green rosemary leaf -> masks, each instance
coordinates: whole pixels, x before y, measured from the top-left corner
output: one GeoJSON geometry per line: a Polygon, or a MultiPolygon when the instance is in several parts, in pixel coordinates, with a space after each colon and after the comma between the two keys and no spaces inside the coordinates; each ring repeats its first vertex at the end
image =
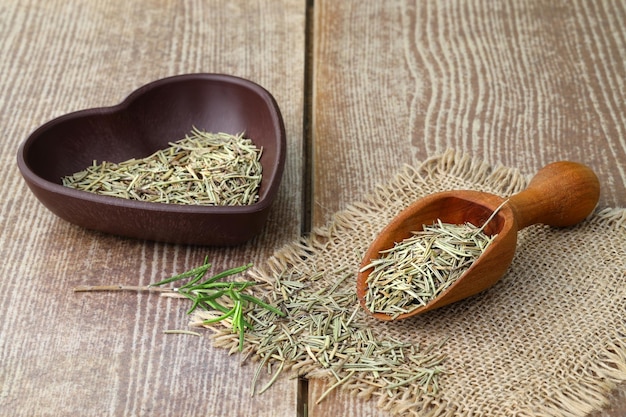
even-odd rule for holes
{"type": "Polygon", "coordinates": [[[243,305],[241,301],[239,301],[235,303],[234,308],[235,309],[233,321],[233,331],[242,330],[246,327],[242,325],[242,312],[243,310],[242,305],[243,305]]]}
{"type": "Polygon", "coordinates": [[[173,276],[161,281],[149,285],[149,287],[159,286],[163,285],[184,279],[194,275],[200,275],[200,279],[212,265],[205,262],[202,266],[195,268],[177,275],[173,276]]]}
{"type": "Polygon", "coordinates": [[[212,309],[220,311],[224,313],[228,311],[229,311],[229,309],[221,304],[215,299],[205,297],[200,300],[200,302],[205,304],[209,307],[204,310],[208,310],[212,309]]]}
{"type": "Polygon", "coordinates": [[[199,268],[201,269],[194,278],[186,284],[181,287],[181,289],[187,288],[192,286],[206,275],[206,273],[211,264],[208,261],[208,256],[205,258],[203,266],[199,268]],[[206,265],[206,268],[202,268],[205,267],[206,265]]]}
{"type": "Polygon", "coordinates": [[[242,316],[242,322],[244,327],[248,329],[252,329],[253,327],[253,325],[248,321],[244,318],[242,316]]]}
{"type": "Polygon", "coordinates": [[[245,327],[242,326],[240,329],[239,334],[239,346],[238,348],[240,352],[241,350],[242,352],[245,339],[245,327]]]}
{"type": "Polygon", "coordinates": [[[187,314],[191,314],[200,304],[200,300],[199,298],[195,298],[191,295],[186,293],[180,293],[182,294],[191,300],[193,303],[191,307],[187,312],[187,314]]]}
{"type": "Polygon", "coordinates": [[[185,288],[186,291],[193,292],[204,292],[204,290],[210,290],[223,288],[232,289],[242,290],[248,287],[252,286],[257,284],[254,282],[215,282],[211,281],[211,282],[206,281],[202,283],[191,287],[185,288]]]}
{"type": "Polygon", "coordinates": [[[224,314],[218,317],[203,320],[203,323],[206,324],[216,323],[221,321],[234,315],[236,310],[235,307],[234,307],[224,314]]]}
{"type": "Polygon", "coordinates": [[[233,268],[222,272],[215,275],[208,280],[207,279],[206,283],[210,283],[224,278],[233,275],[244,272],[245,271],[250,268],[253,264],[252,263],[248,263],[248,264],[238,267],[233,268]]]}
{"type": "Polygon", "coordinates": [[[203,293],[205,292],[197,293],[190,293],[195,297],[200,301],[205,302],[209,300],[216,300],[225,295],[229,294],[230,296],[228,288],[224,290],[215,291],[207,294],[203,293]]]}
{"type": "Polygon", "coordinates": [[[247,301],[249,301],[262,307],[282,317],[284,317],[287,315],[285,313],[273,306],[268,304],[257,298],[256,297],[241,293],[241,294],[238,295],[243,299],[247,301]]]}
{"type": "Polygon", "coordinates": [[[222,290],[209,295],[205,295],[201,296],[195,294],[183,293],[186,296],[193,301],[193,305],[187,312],[187,314],[191,314],[197,308],[201,306],[205,309],[209,309],[212,308],[224,312],[226,312],[228,309],[217,302],[216,300],[226,294],[226,290],[222,290]],[[212,305],[207,303],[212,300],[212,305]]]}
{"type": "Polygon", "coordinates": [[[244,342],[245,334],[245,328],[246,330],[245,322],[243,318],[243,304],[240,300],[235,303],[235,311],[232,328],[234,332],[239,332],[239,351],[242,351],[244,342]]]}

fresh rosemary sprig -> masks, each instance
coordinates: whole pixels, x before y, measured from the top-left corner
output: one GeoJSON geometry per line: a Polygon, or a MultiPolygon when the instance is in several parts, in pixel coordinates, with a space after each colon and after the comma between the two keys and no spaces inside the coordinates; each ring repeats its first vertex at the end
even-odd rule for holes
{"type": "Polygon", "coordinates": [[[189,282],[178,288],[172,288],[171,290],[190,299],[193,303],[187,314],[190,314],[198,308],[209,311],[214,310],[221,312],[221,316],[204,320],[202,324],[209,324],[219,322],[226,319],[230,319],[232,323],[232,330],[239,333],[239,351],[243,349],[244,338],[246,329],[251,329],[252,325],[245,319],[244,315],[249,303],[253,303],[284,318],[285,313],[255,297],[245,293],[243,291],[257,283],[249,281],[219,281],[222,279],[243,272],[252,266],[252,263],[224,271],[202,281],[211,265],[206,258],[203,265],[153,284],[148,287],[156,287],[190,278],[189,282]],[[233,306],[227,306],[223,299],[230,300],[233,306]]]}
{"type": "Polygon", "coordinates": [[[243,349],[245,331],[253,327],[251,323],[245,319],[244,315],[247,311],[250,304],[254,304],[279,316],[286,317],[285,313],[273,306],[243,291],[256,284],[256,282],[248,281],[220,281],[225,278],[245,271],[253,265],[248,264],[223,271],[207,279],[202,281],[211,266],[206,257],[204,263],[200,266],[150,285],[144,286],[107,285],[87,286],[81,286],[74,288],[75,292],[112,291],[155,291],[160,292],[162,296],[170,296],[176,294],[190,299],[193,303],[187,314],[191,314],[197,309],[220,312],[219,316],[206,319],[201,323],[206,324],[216,323],[230,318],[233,332],[239,332],[239,351],[243,349]],[[162,288],[163,285],[179,281],[189,279],[185,284],[177,288],[162,288]]]}

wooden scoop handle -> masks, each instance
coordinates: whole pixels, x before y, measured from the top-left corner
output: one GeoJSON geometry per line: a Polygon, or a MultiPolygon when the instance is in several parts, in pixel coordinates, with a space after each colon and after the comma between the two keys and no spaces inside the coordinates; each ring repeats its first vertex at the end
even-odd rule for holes
{"type": "Polygon", "coordinates": [[[511,197],[508,203],[513,210],[519,230],[533,224],[541,223],[558,227],[571,226],[585,219],[594,209],[599,201],[600,187],[598,179],[594,172],[585,165],[568,161],[560,161],[548,165],[541,169],[533,178],[525,190],[511,197]]]}

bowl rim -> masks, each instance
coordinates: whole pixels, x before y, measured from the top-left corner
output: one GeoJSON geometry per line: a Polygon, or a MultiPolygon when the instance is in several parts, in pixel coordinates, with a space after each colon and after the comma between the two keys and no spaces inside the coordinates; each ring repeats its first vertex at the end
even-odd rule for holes
{"type": "Polygon", "coordinates": [[[111,206],[115,206],[123,208],[156,212],[210,214],[240,214],[253,213],[265,210],[273,201],[279,187],[284,169],[286,154],[286,136],[284,123],[280,109],[275,99],[270,92],[260,85],[252,81],[237,76],[219,73],[188,73],[161,78],[138,87],[117,104],[84,109],[70,112],[52,119],[35,129],[19,146],[17,158],[17,164],[21,173],[26,180],[41,189],[70,198],[111,206]],[[25,157],[29,149],[43,133],[51,127],[78,117],[88,117],[99,114],[109,114],[123,111],[142,95],[163,85],[189,81],[198,80],[214,81],[237,85],[251,90],[265,102],[271,110],[272,123],[277,129],[279,136],[279,143],[277,149],[277,165],[271,177],[267,179],[268,187],[264,197],[252,204],[237,206],[216,206],[151,202],[126,199],[118,197],[102,195],[74,189],[47,180],[36,174],[27,163],[25,157]]]}

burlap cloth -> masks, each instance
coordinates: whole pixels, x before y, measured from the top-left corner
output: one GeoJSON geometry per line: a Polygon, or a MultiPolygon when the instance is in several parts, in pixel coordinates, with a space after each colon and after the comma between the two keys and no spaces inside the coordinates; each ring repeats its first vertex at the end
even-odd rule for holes
{"type": "MultiPolygon", "coordinates": [[[[395,414],[427,416],[583,416],[602,406],[616,383],[626,379],[626,209],[598,209],[585,221],[574,227],[557,229],[541,225],[528,227],[519,233],[516,255],[506,275],[491,289],[469,299],[418,317],[398,322],[380,322],[360,311],[353,320],[369,326],[380,339],[393,338],[424,345],[445,341],[438,349],[447,356],[444,362],[446,373],[440,376],[438,395],[418,394],[408,388],[390,397],[384,389],[373,389],[356,379],[346,381],[341,388],[377,402],[379,406],[395,414]]],[[[271,259],[251,273],[257,278],[269,281],[294,269],[303,274],[337,270],[346,267],[356,270],[370,242],[392,217],[412,202],[428,194],[451,189],[471,189],[507,196],[524,189],[531,177],[505,167],[491,167],[484,163],[451,151],[412,166],[405,166],[388,183],[378,187],[362,201],[354,203],[334,216],[328,224],[315,230],[310,236],[278,250],[271,259]]],[[[310,362],[296,372],[310,376],[325,375],[316,371],[316,363],[310,362]]],[[[354,278],[341,285],[355,287],[354,278]]]]}

